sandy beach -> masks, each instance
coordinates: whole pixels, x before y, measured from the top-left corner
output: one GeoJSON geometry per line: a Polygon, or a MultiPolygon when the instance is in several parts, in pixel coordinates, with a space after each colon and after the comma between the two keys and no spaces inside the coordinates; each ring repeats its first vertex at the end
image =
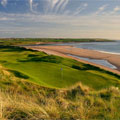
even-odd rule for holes
{"type": "Polygon", "coordinates": [[[49,54],[57,55],[60,56],[74,59],[79,61],[85,63],[97,66],[101,68],[115,73],[120,74],[120,55],[115,54],[105,53],[93,50],[84,49],[78,48],[76,48],[72,46],[26,46],[26,48],[32,49],[40,51],[43,51],[49,54]],[[89,58],[96,59],[106,60],[110,63],[117,67],[116,71],[115,69],[111,69],[111,68],[100,65],[95,63],[89,62],[85,60],[82,60],[72,56],[67,55],[69,54],[77,56],[89,58]]]}

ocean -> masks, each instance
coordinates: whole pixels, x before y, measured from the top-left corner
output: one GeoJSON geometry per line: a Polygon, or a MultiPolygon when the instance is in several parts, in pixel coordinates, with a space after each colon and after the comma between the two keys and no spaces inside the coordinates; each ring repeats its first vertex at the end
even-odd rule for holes
{"type": "Polygon", "coordinates": [[[106,52],[114,54],[120,54],[120,41],[115,41],[117,42],[90,42],[76,43],[69,43],[59,44],[62,45],[73,45],[74,47],[87,49],[96,50],[103,52],[106,52]]]}
{"type": "MultiPolygon", "coordinates": [[[[82,48],[86,49],[95,50],[107,53],[115,54],[119,54],[120,56],[120,39],[119,41],[111,42],[90,42],[76,43],[64,43],[58,45],[70,45],[71,45],[77,48],[82,48]]],[[[75,56],[68,54],[71,56],[81,59],[94,63],[102,65],[113,69],[117,69],[116,66],[113,65],[106,60],[102,60],[94,59],[86,58],[77,56],[73,55],[75,56]]],[[[50,46],[53,45],[57,45],[59,44],[50,44],[50,46]]],[[[38,44],[37,46],[39,46],[38,44]]]]}
{"type": "MultiPolygon", "coordinates": [[[[120,56],[120,41],[115,41],[117,42],[91,42],[77,43],[69,43],[59,44],[62,45],[71,45],[78,48],[82,48],[86,49],[95,50],[107,53],[115,54],[119,54],[120,56]]],[[[88,58],[81,57],[77,56],[72,56],[74,57],[88,61],[94,63],[102,65],[113,69],[116,69],[116,66],[112,65],[112,64],[105,60],[92,59],[88,58]]]]}

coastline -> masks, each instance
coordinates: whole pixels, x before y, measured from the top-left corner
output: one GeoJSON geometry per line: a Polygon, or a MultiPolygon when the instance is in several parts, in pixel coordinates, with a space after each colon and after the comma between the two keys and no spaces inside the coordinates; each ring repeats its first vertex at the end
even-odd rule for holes
{"type": "Polygon", "coordinates": [[[112,54],[116,55],[120,55],[120,53],[111,52],[103,51],[96,50],[96,51],[104,53],[112,54]]]}
{"type": "Polygon", "coordinates": [[[99,67],[108,71],[114,72],[115,73],[120,74],[120,55],[116,54],[112,54],[98,51],[94,50],[83,49],[81,48],[76,48],[72,46],[24,46],[25,48],[30,49],[46,52],[48,54],[50,54],[64,57],[74,59],[76,60],[84,63],[93,65],[99,67]],[[67,55],[69,54],[74,55],[76,56],[88,58],[92,59],[105,60],[112,64],[113,65],[117,67],[117,69],[112,69],[108,67],[105,67],[105,66],[90,62],[86,61],[87,60],[82,60],[78,58],[71,56],[67,55]]]}

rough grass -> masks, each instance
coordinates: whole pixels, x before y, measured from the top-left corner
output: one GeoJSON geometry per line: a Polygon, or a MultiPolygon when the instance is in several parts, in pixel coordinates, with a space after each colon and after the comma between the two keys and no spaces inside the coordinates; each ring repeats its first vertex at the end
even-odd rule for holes
{"type": "Polygon", "coordinates": [[[50,88],[42,87],[39,86],[29,82],[24,79],[16,78],[13,73],[8,72],[5,68],[1,67],[0,68],[0,87],[1,85],[0,92],[0,119],[3,120],[75,120],[79,119],[84,120],[100,120],[102,119],[111,120],[115,119],[116,120],[120,118],[120,92],[119,88],[113,87],[96,91],[86,86],[79,83],[69,88],[65,89],[54,89],[50,88]]]}
{"type": "Polygon", "coordinates": [[[74,60],[69,59],[51,55],[48,55],[43,52],[40,52],[18,47],[8,46],[0,46],[0,64],[1,64],[14,74],[17,77],[25,79],[39,85],[54,88],[65,88],[80,82],[94,89],[98,90],[103,88],[107,88],[111,86],[120,87],[120,76],[93,66],[86,64],[81,63],[74,60]]]}

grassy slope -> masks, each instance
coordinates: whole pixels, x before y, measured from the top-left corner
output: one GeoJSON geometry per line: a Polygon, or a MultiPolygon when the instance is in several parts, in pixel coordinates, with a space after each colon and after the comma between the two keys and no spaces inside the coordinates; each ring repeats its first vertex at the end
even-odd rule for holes
{"type": "Polygon", "coordinates": [[[1,45],[0,52],[0,64],[2,64],[4,66],[17,76],[17,77],[24,78],[42,86],[50,87],[55,88],[64,88],[75,84],[76,83],[81,82],[86,85],[87,85],[92,88],[97,89],[106,88],[110,86],[116,86],[120,87],[120,76],[118,76],[100,69],[95,67],[78,62],[74,60],[63,58],[55,56],[50,56],[44,53],[30,50],[27,50],[23,48],[15,47],[2,47],[1,45]],[[61,73],[61,69],[62,67],[62,71],[61,73]]]}
{"type": "Polygon", "coordinates": [[[62,90],[58,90],[50,88],[41,87],[23,79],[16,78],[13,74],[6,70],[6,68],[0,66],[0,105],[1,103],[0,110],[0,119],[3,120],[75,120],[79,119],[84,120],[103,120],[101,119],[110,120],[116,120],[120,118],[120,101],[119,103],[120,97],[120,90],[117,88],[113,87],[106,89],[105,89],[98,91],[91,90],[89,87],[78,84],[71,88],[62,90]]]}
{"type": "Polygon", "coordinates": [[[25,49],[16,47],[6,47],[0,46],[0,62],[3,66],[0,65],[0,119],[8,120],[40,120],[38,119],[47,120],[73,120],[80,119],[87,120],[96,119],[94,120],[102,119],[111,120],[120,118],[120,91],[118,88],[112,87],[105,89],[100,88],[105,88],[111,86],[120,86],[119,82],[120,78],[119,76],[100,69],[92,66],[81,63],[74,60],[63,58],[55,56],[50,56],[44,53],[25,49]],[[39,85],[53,87],[57,87],[57,88],[70,86],[77,82],[81,82],[89,87],[83,85],[79,83],[73,87],[68,88],[64,89],[60,89],[48,88],[39,86],[39,85]],[[61,78],[61,66],[63,69],[63,78],[61,78]],[[98,89],[102,89],[98,91],[93,90],[93,88],[98,89]],[[31,83],[34,82],[35,84],[31,83]]]}

